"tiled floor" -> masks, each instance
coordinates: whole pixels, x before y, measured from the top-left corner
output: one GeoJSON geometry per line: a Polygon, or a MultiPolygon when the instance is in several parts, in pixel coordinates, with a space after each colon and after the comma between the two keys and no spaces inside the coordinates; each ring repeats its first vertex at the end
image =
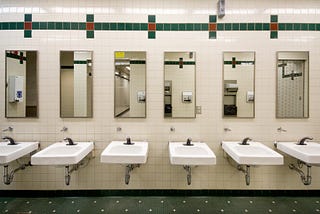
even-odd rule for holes
{"type": "Polygon", "coordinates": [[[181,213],[185,214],[194,213],[257,213],[261,214],[266,213],[301,213],[305,214],[314,213],[320,213],[320,198],[312,197],[210,197],[158,197],[145,196],[141,197],[63,197],[41,198],[0,198],[0,213],[24,214],[29,213],[35,214],[56,213],[68,214],[77,213],[93,214],[98,213],[106,213],[110,214],[127,213],[141,214],[146,213],[166,214],[173,213],[181,213]]]}

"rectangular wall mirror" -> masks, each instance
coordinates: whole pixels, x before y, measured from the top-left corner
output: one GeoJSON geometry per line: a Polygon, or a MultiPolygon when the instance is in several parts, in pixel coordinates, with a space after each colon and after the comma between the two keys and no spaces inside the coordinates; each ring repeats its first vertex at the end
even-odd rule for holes
{"type": "Polygon", "coordinates": [[[196,94],[195,86],[196,58],[196,52],[165,52],[164,55],[164,118],[195,118],[196,94]]]}
{"type": "Polygon", "coordinates": [[[37,51],[15,50],[7,50],[6,53],[6,117],[11,118],[38,117],[38,111],[39,107],[38,102],[38,87],[37,68],[38,70],[37,61],[37,51]]]}
{"type": "Polygon", "coordinates": [[[92,117],[92,90],[93,86],[92,73],[92,51],[61,51],[60,54],[60,117],[63,118],[92,117]]]}
{"type": "Polygon", "coordinates": [[[114,70],[114,116],[117,118],[146,118],[146,52],[132,51],[115,51],[114,70]]]}
{"type": "Polygon", "coordinates": [[[224,62],[223,67],[223,116],[231,118],[253,118],[255,113],[254,107],[255,97],[254,83],[255,71],[255,52],[224,52],[223,57],[224,62]]]}
{"type": "Polygon", "coordinates": [[[309,116],[309,53],[307,52],[286,52],[277,52],[277,84],[276,107],[276,118],[308,118],[309,116]]]}

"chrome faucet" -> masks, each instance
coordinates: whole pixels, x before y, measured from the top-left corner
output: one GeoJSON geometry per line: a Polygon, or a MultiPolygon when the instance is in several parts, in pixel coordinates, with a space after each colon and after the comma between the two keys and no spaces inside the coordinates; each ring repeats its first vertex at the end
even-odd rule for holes
{"type": "Polygon", "coordinates": [[[8,145],[17,145],[17,144],[14,140],[13,138],[6,136],[1,139],[8,141],[9,141],[8,145]]]}
{"type": "Polygon", "coordinates": [[[249,145],[248,141],[252,141],[252,139],[248,137],[246,139],[245,137],[242,141],[241,145],[249,145]]]}
{"type": "Polygon", "coordinates": [[[131,142],[131,138],[129,137],[127,137],[126,139],[126,143],[125,141],[124,145],[133,145],[135,144],[131,142]]]}
{"type": "Polygon", "coordinates": [[[299,145],[307,145],[305,142],[308,140],[312,140],[314,139],[309,137],[305,137],[301,139],[300,139],[298,143],[296,144],[299,145]]]}
{"type": "Polygon", "coordinates": [[[65,145],[76,145],[73,141],[72,139],[67,137],[68,138],[64,138],[64,141],[69,142],[65,145]]]}
{"type": "Polygon", "coordinates": [[[195,145],[191,143],[192,141],[192,139],[190,138],[188,138],[186,143],[182,145],[188,146],[192,146],[195,145]]]}

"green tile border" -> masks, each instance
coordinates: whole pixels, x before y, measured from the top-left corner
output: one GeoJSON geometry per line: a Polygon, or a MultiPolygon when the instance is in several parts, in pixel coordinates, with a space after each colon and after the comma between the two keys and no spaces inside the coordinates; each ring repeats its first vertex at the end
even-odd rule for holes
{"type": "Polygon", "coordinates": [[[86,18],[85,22],[67,22],[39,21],[32,22],[32,14],[24,14],[24,22],[0,22],[0,30],[24,30],[24,38],[32,38],[32,30],[86,30],[87,38],[94,38],[94,31],[147,31],[149,39],[156,39],[156,31],[208,31],[208,39],[217,39],[217,31],[269,31],[270,35],[270,39],[278,39],[278,31],[320,31],[320,23],[300,23],[296,22],[292,23],[278,23],[278,15],[270,15],[270,23],[262,22],[246,22],[240,23],[236,22],[230,23],[217,23],[217,15],[208,15],[208,23],[156,23],[156,15],[148,15],[147,22],[143,23],[127,22],[94,22],[94,14],[86,14],[86,18]],[[93,30],[87,30],[87,23],[93,23],[94,27],[93,30]],[[156,24],[155,30],[148,30],[148,24],[156,24]],[[271,24],[278,24],[277,30],[271,30],[271,24]],[[26,23],[31,24],[31,29],[24,29],[26,23]],[[209,29],[209,24],[216,24],[216,28],[209,29]]]}
{"type": "MultiPolygon", "coordinates": [[[[167,65],[180,65],[180,62],[178,61],[164,61],[164,64],[167,65]]],[[[182,61],[183,65],[195,65],[196,64],[195,61],[182,61]]]]}
{"type": "Polygon", "coordinates": [[[277,197],[281,196],[300,197],[320,197],[320,190],[244,190],[216,190],[212,189],[206,190],[177,190],[173,189],[169,190],[166,189],[162,190],[157,189],[155,190],[149,189],[151,190],[4,190],[0,191],[0,197],[24,197],[28,198],[47,197],[88,197],[111,196],[234,196],[232,197],[246,196],[257,197],[262,196],[277,197]]]}

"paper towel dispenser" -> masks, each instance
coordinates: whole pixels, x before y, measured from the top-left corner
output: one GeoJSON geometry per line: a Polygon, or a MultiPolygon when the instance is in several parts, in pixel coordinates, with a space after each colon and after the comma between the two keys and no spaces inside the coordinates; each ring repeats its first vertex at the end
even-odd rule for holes
{"type": "Polygon", "coordinates": [[[19,102],[23,102],[23,96],[24,96],[23,92],[23,88],[24,78],[23,76],[19,76],[11,75],[8,79],[8,100],[10,103],[19,102]]]}
{"type": "Polygon", "coordinates": [[[238,90],[238,84],[234,83],[225,83],[225,88],[227,92],[237,92],[238,90]]]}

